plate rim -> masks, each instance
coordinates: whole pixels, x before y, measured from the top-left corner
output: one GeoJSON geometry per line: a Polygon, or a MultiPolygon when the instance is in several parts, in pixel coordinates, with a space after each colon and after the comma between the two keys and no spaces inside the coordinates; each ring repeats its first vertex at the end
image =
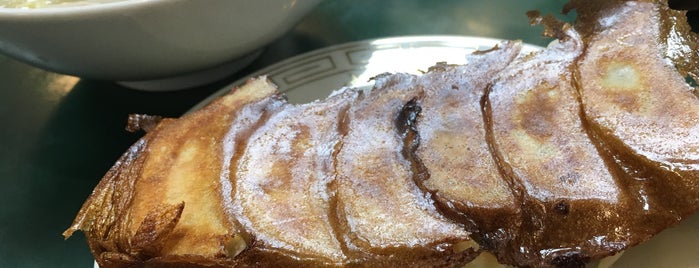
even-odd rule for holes
{"type": "MultiPolygon", "coordinates": [[[[185,115],[200,109],[220,97],[240,86],[250,79],[268,74],[272,71],[298,61],[308,58],[318,57],[332,52],[338,50],[347,49],[364,46],[372,46],[376,47],[383,45],[407,44],[412,43],[423,42],[466,43],[498,44],[498,43],[510,40],[497,38],[479,36],[463,35],[406,35],[402,36],[393,36],[367,39],[336,44],[312,50],[289,57],[261,68],[238,79],[222,87],[195,104],[182,115],[185,115]]],[[[515,41],[522,42],[522,53],[528,53],[540,50],[544,48],[540,46],[523,42],[516,38],[515,41]]],[[[279,89],[282,94],[289,90],[279,89]]]]}

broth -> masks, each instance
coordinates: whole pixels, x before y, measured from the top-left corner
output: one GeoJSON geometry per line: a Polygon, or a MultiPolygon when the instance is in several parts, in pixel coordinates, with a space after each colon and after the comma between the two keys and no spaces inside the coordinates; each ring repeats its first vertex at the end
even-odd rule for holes
{"type": "Polygon", "coordinates": [[[87,5],[91,4],[113,2],[124,1],[126,0],[0,0],[0,8],[9,8],[28,9],[43,8],[50,7],[73,6],[87,5]]]}

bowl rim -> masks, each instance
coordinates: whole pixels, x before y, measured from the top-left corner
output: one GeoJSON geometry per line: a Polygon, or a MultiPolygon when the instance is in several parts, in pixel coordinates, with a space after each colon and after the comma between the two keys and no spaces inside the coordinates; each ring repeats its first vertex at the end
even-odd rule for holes
{"type": "Polygon", "coordinates": [[[94,3],[83,5],[76,5],[52,6],[37,8],[22,8],[0,7],[0,17],[14,17],[42,16],[65,15],[72,15],[93,13],[95,12],[99,13],[107,11],[112,12],[116,10],[124,10],[141,7],[162,3],[177,2],[181,0],[116,0],[112,2],[94,3]]]}

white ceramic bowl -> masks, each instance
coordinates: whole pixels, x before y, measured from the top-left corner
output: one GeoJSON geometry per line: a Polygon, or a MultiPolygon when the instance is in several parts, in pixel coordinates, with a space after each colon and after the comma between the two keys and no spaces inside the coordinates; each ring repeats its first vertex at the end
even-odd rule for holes
{"type": "Polygon", "coordinates": [[[166,84],[175,82],[172,86],[187,87],[176,82],[191,83],[195,80],[230,73],[252,61],[257,51],[290,29],[321,0],[123,0],[113,2],[31,9],[0,8],[0,51],[13,58],[54,72],[101,80],[126,81],[139,88],[141,82],[143,87],[168,88],[166,84]],[[146,85],[152,82],[162,82],[166,85],[146,85]]]}

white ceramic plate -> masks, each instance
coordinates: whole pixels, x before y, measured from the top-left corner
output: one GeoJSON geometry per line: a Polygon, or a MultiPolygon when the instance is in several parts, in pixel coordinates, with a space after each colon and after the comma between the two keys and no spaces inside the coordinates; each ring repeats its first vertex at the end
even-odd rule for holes
{"type": "MultiPolygon", "coordinates": [[[[387,38],[341,44],[321,49],[296,56],[267,67],[233,83],[203,101],[189,111],[197,110],[217,97],[226,93],[231,89],[242,84],[249,78],[266,74],[270,80],[276,84],[281,91],[286,93],[291,103],[302,103],[325,98],[334,90],[347,86],[359,87],[369,85],[371,77],[387,72],[402,72],[416,74],[426,70],[438,62],[446,62],[450,64],[465,64],[466,56],[477,50],[489,49],[503,40],[489,38],[460,36],[411,36],[405,37],[387,38]]],[[[529,52],[541,49],[541,47],[525,44],[522,52],[529,52]]]]}
{"type": "MultiPolygon", "coordinates": [[[[404,72],[416,74],[426,70],[437,62],[446,62],[452,64],[462,64],[466,62],[465,57],[472,52],[491,48],[502,40],[478,37],[446,36],[413,36],[407,37],[388,38],[356,42],[333,46],[293,57],[263,69],[229,85],[193,107],[190,111],[197,110],[231,89],[242,84],[251,77],[265,75],[278,86],[281,91],[286,93],[291,102],[302,103],[325,98],[334,90],[347,86],[359,87],[370,85],[370,77],[387,72],[404,72]]],[[[699,267],[699,213],[673,228],[669,228],[649,241],[626,251],[612,266],[608,265],[614,258],[600,262],[599,267],[699,267]]],[[[469,267],[489,267],[498,266],[489,261],[482,261],[469,267]]],[[[523,52],[538,51],[541,47],[524,44],[523,52]]],[[[590,266],[598,266],[596,263],[590,266]]]]}

